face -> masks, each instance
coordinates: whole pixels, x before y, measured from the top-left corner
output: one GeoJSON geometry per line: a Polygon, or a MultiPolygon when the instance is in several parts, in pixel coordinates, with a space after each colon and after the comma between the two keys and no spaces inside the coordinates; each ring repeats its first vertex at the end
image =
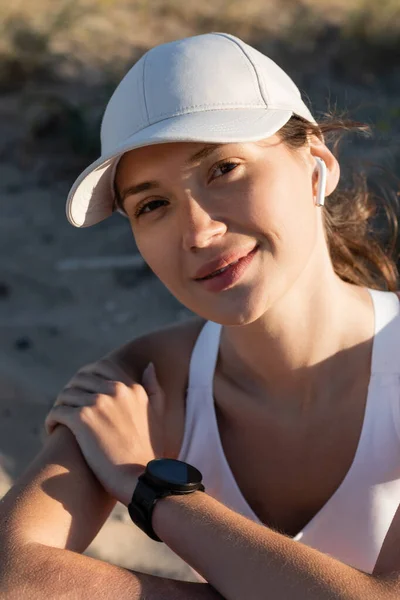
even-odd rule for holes
{"type": "Polygon", "coordinates": [[[294,285],[311,261],[322,239],[317,230],[321,227],[321,209],[316,208],[314,202],[315,187],[314,180],[315,162],[308,147],[294,151],[286,147],[277,135],[260,142],[224,144],[220,146],[201,143],[174,143],[153,145],[128,152],[121,158],[116,175],[116,183],[124,204],[139,251],[151,269],[177,299],[193,312],[207,319],[226,325],[246,324],[257,320],[294,285]],[[200,268],[223,255],[231,260],[237,254],[243,256],[254,250],[250,257],[241,261],[218,279],[203,281],[194,280],[200,268]]]}

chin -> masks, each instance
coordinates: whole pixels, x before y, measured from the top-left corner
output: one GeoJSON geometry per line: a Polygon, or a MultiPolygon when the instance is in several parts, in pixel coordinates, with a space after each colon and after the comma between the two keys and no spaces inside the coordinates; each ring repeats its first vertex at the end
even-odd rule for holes
{"type": "Polygon", "coordinates": [[[223,294],[216,295],[213,305],[211,301],[206,306],[205,304],[187,307],[192,311],[203,318],[220,324],[228,327],[248,325],[256,321],[264,315],[270,304],[266,300],[267,295],[263,289],[263,293],[256,294],[242,293],[233,298],[233,295],[229,296],[227,291],[225,298],[223,294]]]}

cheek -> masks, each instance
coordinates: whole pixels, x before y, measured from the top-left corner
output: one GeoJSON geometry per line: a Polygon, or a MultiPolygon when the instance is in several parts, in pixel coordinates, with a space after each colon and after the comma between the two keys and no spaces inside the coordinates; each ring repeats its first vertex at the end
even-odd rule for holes
{"type": "Polygon", "coordinates": [[[275,179],[257,185],[257,188],[252,190],[249,198],[250,216],[252,222],[265,237],[273,257],[280,263],[288,261],[295,263],[304,262],[314,246],[317,233],[317,218],[316,209],[313,202],[311,183],[301,170],[297,172],[296,168],[292,174],[278,173],[275,179]]]}
{"type": "Polygon", "coordinates": [[[142,257],[154,274],[170,289],[173,285],[179,271],[178,266],[180,258],[174,250],[173,240],[167,236],[163,237],[159,232],[153,236],[147,233],[144,235],[134,234],[136,245],[142,257]]]}

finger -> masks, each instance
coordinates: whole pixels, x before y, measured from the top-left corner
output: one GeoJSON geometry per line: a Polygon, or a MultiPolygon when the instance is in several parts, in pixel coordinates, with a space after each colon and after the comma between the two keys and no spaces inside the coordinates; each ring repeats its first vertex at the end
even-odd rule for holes
{"type": "Polygon", "coordinates": [[[53,408],[47,416],[44,423],[45,429],[49,436],[58,424],[62,424],[66,426],[73,432],[73,425],[76,414],[74,414],[74,409],[71,407],[62,406],[58,406],[53,408]]]}
{"type": "Polygon", "coordinates": [[[106,379],[98,374],[79,371],[67,384],[64,389],[77,388],[87,392],[109,395],[115,395],[115,386],[116,382],[113,380],[106,379]]]}
{"type": "Polygon", "coordinates": [[[158,393],[158,382],[156,377],[154,364],[151,361],[147,366],[143,372],[142,377],[142,384],[146,391],[149,397],[154,395],[154,394],[158,393]]]}
{"type": "Polygon", "coordinates": [[[106,358],[102,359],[89,365],[84,366],[79,372],[86,373],[94,374],[104,379],[112,380],[116,381],[120,381],[126,385],[131,386],[134,382],[130,376],[118,365],[114,362],[106,358]]]}
{"type": "Polygon", "coordinates": [[[143,373],[142,378],[142,384],[145,389],[151,403],[155,408],[164,408],[165,400],[165,395],[163,390],[160,385],[157,377],[155,367],[151,361],[143,373]]]}
{"type": "Polygon", "coordinates": [[[71,388],[65,388],[58,396],[55,403],[54,402],[54,407],[59,406],[63,406],[78,407],[88,405],[95,405],[98,394],[83,391],[77,388],[71,388]]]}

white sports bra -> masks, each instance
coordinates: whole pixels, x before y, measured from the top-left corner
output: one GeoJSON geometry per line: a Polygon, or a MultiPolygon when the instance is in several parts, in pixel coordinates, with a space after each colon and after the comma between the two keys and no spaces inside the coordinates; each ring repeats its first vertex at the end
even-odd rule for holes
{"type": "MultiPolygon", "coordinates": [[[[375,316],[375,332],[373,344],[371,373],[362,431],[354,459],[342,483],[318,513],[293,539],[326,553],[349,565],[368,573],[372,573],[390,525],[400,503],[400,304],[396,293],[369,290],[373,301],[375,316]]],[[[206,491],[227,506],[256,522],[262,523],[246,501],[233,475],[223,450],[218,428],[213,397],[213,378],[218,355],[221,325],[208,320],[197,338],[191,357],[186,403],[186,416],[183,444],[178,458],[195,466],[202,472],[206,491]]]]}

